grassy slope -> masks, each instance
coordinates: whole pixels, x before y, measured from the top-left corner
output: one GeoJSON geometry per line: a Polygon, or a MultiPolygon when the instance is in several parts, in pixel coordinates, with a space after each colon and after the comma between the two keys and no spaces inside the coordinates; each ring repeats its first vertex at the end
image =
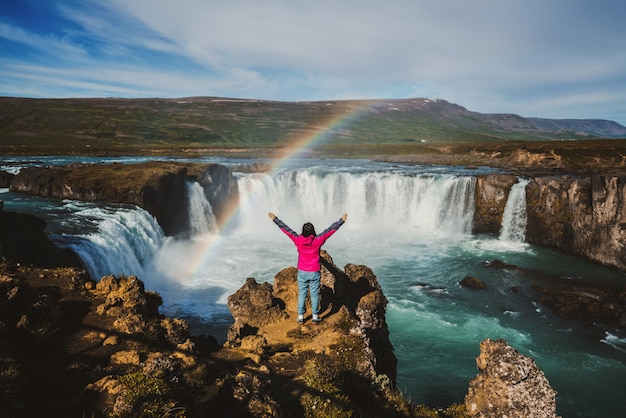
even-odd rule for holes
{"type": "MultiPolygon", "coordinates": [[[[123,149],[127,152],[140,152],[144,149],[261,148],[283,146],[307,138],[320,136],[320,142],[331,145],[396,144],[480,142],[501,142],[511,140],[545,140],[558,139],[559,135],[538,130],[525,119],[514,115],[483,115],[447,102],[415,99],[380,101],[288,102],[278,102],[195,97],[184,99],[36,99],[0,98],[0,148],[17,152],[24,148],[50,154],[59,149],[95,153],[123,149]]],[[[572,137],[571,133],[562,135],[572,137]]]]}

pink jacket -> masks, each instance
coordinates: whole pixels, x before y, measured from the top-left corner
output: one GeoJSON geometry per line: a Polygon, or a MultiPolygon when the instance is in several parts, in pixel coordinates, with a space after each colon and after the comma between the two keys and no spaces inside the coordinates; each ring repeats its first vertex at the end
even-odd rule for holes
{"type": "Polygon", "coordinates": [[[282,232],[286,234],[296,245],[299,254],[297,267],[299,271],[311,272],[320,271],[320,249],[327,239],[335,233],[344,222],[341,218],[335,222],[323,232],[315,236],[311,236],[305,237],[296,233],[277,217],[272,221],[278,225],[282,232]]]}

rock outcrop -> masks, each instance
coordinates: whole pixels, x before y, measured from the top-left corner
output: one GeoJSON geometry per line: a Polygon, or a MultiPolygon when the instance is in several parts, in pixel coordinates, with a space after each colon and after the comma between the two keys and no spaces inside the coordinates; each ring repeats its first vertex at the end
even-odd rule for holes
{"type": "Polygon", "coordinates": [[[7,188],[11,185],[10,184],[14,177],[14,175],[5,171],[0,171],[0,188],[7,188]]]}
{"type": "Polygon", "coordinates": [[[466,409],[469,416],[480,418],[500,418],[504,417],[515,418],[557,418],[556,411],[555,392],[542,372],[531,358],[522,355],[510,346],[503,340],[494,340],[486,339],[480,343],[480,354],[475,361],[480,373],[471,380],[465,400],[466,409]]]}
{"type": "Polygon", "coordinates": [[[238,202],[238,189],[236,180],[228,168],[217,164],[154,162],[139,164],[94,165],[80,164],[64,167],[30,167],[22,170],[12,179],[10,187],[12,191],[52,198],[130,204],[144,208],[156,218],[166,235],[178,235],[190,230],[189,205],[187,194],[187,182],[196,181],[201,184],[218,222],[224,221],[228,215],[230,208],[238,202]]]}
{"type": "Polygon", "coordinates": [[[4,262],[10,265],[20,264],[44,267],[72,266],[77,267],[81,266],[80,259],[70,250],[61,250],[49,241],[45,232],[46,222],[40,218],[30,214],[24,214],[4,211],[0,204],[0,262],[4,262]]]}
{"type": "MultiPolygon", "coordinates": [[[[526,241],[532,244],[557,248],[581,256],[598,263],[626,271],[626,188],[626,176],[616,175],[594,175],[590,177],[576,178],[572,177],[538,177],[531,180],[526,187],[527,222],[526,241]]],[[[476,188],[476,210],[474,216],[474,232],[497,234],[500,228],[506,199],[511,188],[517,181],[516,177],[508,175],[491,174],[484,176],[479,176],[476,188]]]]}
{"type": "Polygon", "coordinates": [[[599,263],[626,271],[626,206],[626,176],[614,176],[594,175],[589,178],[537,178],[530,182],[526,187],[528,220],[527,227],[527,239],[530,243],[554,247],[577,254],[599,263]]]}
{"type": "Polygon", "coordinates": [[[626,286],[611,288],[596,288],[587,286],[539,287],[534,288],[541,293],[541,302],[551,307],[555,314],[586,322],[590,324],[597,323],[620,329],[626,329],[626,286]]]}
{"type": "MultiPolygon", "coordinates": [[[[358,358],[358,369],[372,380],[383,374],[395,385],[397,360],[393,352],[385,317],[387,301],[373,272],[365,266],[348,264],[343,271],[335,266],[329,254],[322,250],[323,259],[321,297],[322,324],[311,329],[305,326],[305,332],[310,332],[311,339],[295,351],[311,350],[330,354],[336,351],[334,338],[340,338],[337,334],[337,321],[344,322],[344,326],[351,325],[346,330],[346,336],[358,336],[363,342],[362,350],[354,353],[358,358]]],[[[233,347],[238,347],[251,336],[263,337],[266,347],[277,343],[268,338],[267,329],[280,323],[286,329],[296,327],[297,285],[297,271],[293,266],[282,270],[276,275],[273,286],[268,283],[257,283],[253,278],[249,278],[242,288],[228,298],[228,305],[235,321],[229,330],[227,344],[233,347]]]]}
{"type": "MultiPolygon", "coordinates": [[[[275,276],[274,284],[258,283],[250,277],[242,288],[228,298],[228,304],[235,321],[229,331],[225,346],[242,353],[276,378],[286,373],[275,366],[288,363],[292,379],[306,382],[307,388],[299,401],[304,416],[348,416],[353,413],[370,416],[395,414],[393,408],[385,412],[381,407],[395,391],[396,368],[397,362],[389,337],[385,316],[387,301],[372,271],[364,266],[348,264],[343,271],[336,267],[327,253],[322,251],[323,261],[321,299],[321,324],[297,324],[297,270],[293,267],[285,268],[275,276]]],[[[244,402],[250,412],[261,399],[272,405],[276,395],[258,385],[253,385],[253,376],[241,376],[241,382],[248,382],[245,387],[252,396],[245,397],[244,402]]],[[[240,382],[232,386],[233,394],[245,393],[240,382]]]]}
{"type": "Polygon", "coordinates": [[[477,177],[475,192],[475,207],[473,225],[473,233],[498,234],[502,224],[502,219],[505,207],[511,188],[518,180],[516,176],[505,174],[488,174],[477,177]]]}

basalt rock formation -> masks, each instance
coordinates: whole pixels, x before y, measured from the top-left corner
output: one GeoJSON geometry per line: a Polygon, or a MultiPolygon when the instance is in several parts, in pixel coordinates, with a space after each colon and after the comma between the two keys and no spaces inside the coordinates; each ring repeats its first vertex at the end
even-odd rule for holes
{"type": "Polygon", "coordinates": [[[12,191],[53,198],[112,203],[132,204],[144,208],[155,217],[166,235],[180,235],[190,230],[190,224],[186,182],[195,181],[202,185],[206,197],[212,207],[216,219],[220,224],[227,217],[230,206],[237,203],[238,195],[237,182],[228,168],[218,164],[147,162],[149,163],[127,165],[123,164],[99,165],[78,164],[66,167],[30,167],[22,170],[12,179],[10,187],[12,191]]]}
{"type": "Polygon", "coordinates": [[[527,188],[527,211],[528,215],[527,238],[529,242],[541,245],[552,246],[583,256],[593,261],[626,271],[626,249],[623,244],[626,240],[626,176],[618,175],[594,175],[589,178],[540,178],[530,182],[527,188]]]}
{"type": "Polygon", "coordinates": [[[473,225],[473,233],[488,233],[495,234],[499,233],[502,222],[502,218],[509,193],[513,185],[518,182],[517,177],[505,174],[490,174],[479,176],[476,181],[475,198],[475,207],[473,225]]]}
{"type": "Polygon", "coordinates": [[[480,353],[476,360],[479,371],[478,375],[472,379],[465,400],[465,406],[469,416],[479,418],[499,418],[503,417],[516,418],[557,418],[556,411],[555,392],[542,372],[531,358],[522,355],[510,346],[503,340],[494,340],[486,339],[480,343],[480,353]]]}
{"type": "MultiPolygon", "coordinates": [[[[581,256],[598,263],[626,271],[626,248],[623,244],[626,240],[626,175],[597,175],[587,177],[534,177],[526,187],[526,199],[527,221],[526,239],[528,243],[557,248],[581,256]]],[[[476,208],[474,220],[474,232],[497,234],[501,225],[504,206],[512,185],[518,181],[514,175],[491,174],[478,177],[476,192],[476,208]]]]}

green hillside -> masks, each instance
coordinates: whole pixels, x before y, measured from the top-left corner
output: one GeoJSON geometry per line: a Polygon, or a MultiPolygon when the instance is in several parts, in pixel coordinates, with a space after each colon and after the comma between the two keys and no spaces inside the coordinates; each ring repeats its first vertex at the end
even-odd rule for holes
{"type": "MultiPolygon", "coordinates": [[[[206,97],[175,99],[46,99],[0,98],[0,148],[18,150],[22,148],[46,150],[50,152],[60,148],[76,150],[90,148],[94,150],[166,148],[239,148],[243,149],[285,146],[312,138],[320,138],[315,144],[338,145],[352,145],[481,142],[500,142],[510,140],[541,140],[594,138],[593,128],[585,132],[562,131],[557,124],[548,129],[539,127],[530,120],[516,115],[488,115],[470,111],[460,106],[441,100],[416,99],[353,101],[283,102],[229,99],[206,97]]],[[[592,121],[585,126],[595,127],[597,123],[613,123],[606,121],[592,121]]]]}

